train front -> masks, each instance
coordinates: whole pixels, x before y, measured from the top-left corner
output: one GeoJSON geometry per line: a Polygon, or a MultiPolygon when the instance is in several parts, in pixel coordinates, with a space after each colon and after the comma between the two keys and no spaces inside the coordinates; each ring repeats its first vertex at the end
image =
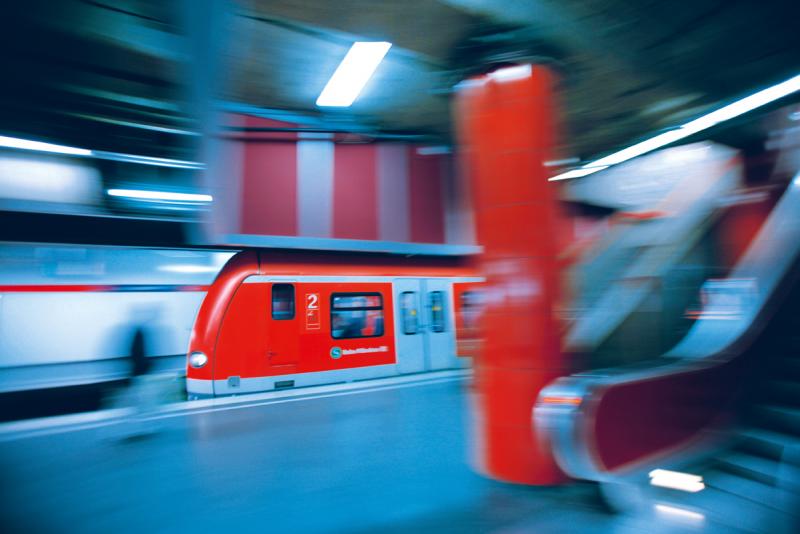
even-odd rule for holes
{"type": "Polygon", "coordinates": [[[245,278],[259,272],[258,254],[254,251],[243,251],[233,256],[222,269],[208,291],[200,307],[192,332],[187,353],[186,376],[186,388],[189,399],[196,399],[214,396],[214,360],[217,337],[226,312],[236,290],[245,278]]]}

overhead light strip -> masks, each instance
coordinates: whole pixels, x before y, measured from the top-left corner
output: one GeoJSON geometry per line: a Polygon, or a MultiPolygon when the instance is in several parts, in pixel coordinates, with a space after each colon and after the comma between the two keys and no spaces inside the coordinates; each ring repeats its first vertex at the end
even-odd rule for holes
{"type": "Polygon", "coordinates": [[[92,156],[91,150],[42,142],[3,136],[0,136],[0,147],[25,150],[81,156],[92,156]]]}
{"type": "Polygon", "coordinates": [[[92,155],[99,159],[154,166],[161,167],[200,170],[204,168],[204,164],[197,162],[189,161],[138,155],[110,152],[100,151],[93,151],[92,155]]]}
{"type": "Polygon", "coordinates": [[[174,201],[185,202],[200,202],[207,203],[213,201],[213,196],[206,194],[195,194],[160,191],[145,190],[123,189],[108,189],[106,193],[110,196],[144,200],[174,201]]]}
{"type": "Polygon", "coordinates": [[[702,491],[705,487],[702,476],[679,472],[662,469],[656,469],[649,472],[650,485],[679,490],[692,493],[702,491]]]}
{"type": "Polygon", "coordinates": [[[554,181],[577,178],[586,176],[653,151],[761,107],[800,90],[800,74],[787,80],[732,103],[684,124],[676,129],[670,130],[617,152],[586,164],[578,168],[553,176],[549,180],[554,181]]]}
{"type": "Polygon", "coordinates": [[[532,73],[532,68],[531,64],[524,64],[501,68],[489,73],[488,76],[493,79],[500,82],[513,81],[530,77],[532,73]]]}
{"type": "Polygon", "coordinates": [[[0,148],[6,148],[39,152],[88,157],[99,159],[125,162],[153,166],[200,170],[204,168],[204,164],[197,162],[172,159],[93,150],[24,139],[5,136],[0,136],[0,148]]]}
{"type": "Polygon", "coordinates": [[[571,170],[551,178],[550,177],[550,181],[577,178],[583,177],[608,168],[608,166],[602,166],[598,167],[590,167],[592,168],[583,167],[571,170]]]}
{"type": "Polygon", "coordinates": [[[355,42],[350,49],[329,80],[316,101],[316,105],[322,107],[350,107],[359,94],[385,56],[393,44],[386,42],[355,42]]]}
{"type": "Polygon", "coordinates": [[[686,509],[659,503],[654,505],[654,509],[658,515],[664,516],[673,519],[695,523],[703,523],[705,520],[705,515],[701,513],[686,509]]]}

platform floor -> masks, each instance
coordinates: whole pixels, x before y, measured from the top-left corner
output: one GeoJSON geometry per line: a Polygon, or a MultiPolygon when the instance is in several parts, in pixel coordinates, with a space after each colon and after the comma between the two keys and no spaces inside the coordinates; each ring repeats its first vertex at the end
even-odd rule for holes
{"type": "Polygon", "coordinates": [[[199,409],[168,412],[154,421],[156,433],[144,439],[119,439],[126,426],[114,423],[76,424],[50,432],[45,424],[33,432],[4,432],[0,441],[1,495],[0,532],[262,532],[510,532],[674,532],[717,531],[713,524],[611,515],[600,507],[589,484],[551,489],[514,486],[488,480],[474,473],[468,465],[468,378],[452,377],[395,383],[359,390],[319,390],[298,398],[239,400],[240,404],[201,405],[199,409]]]}

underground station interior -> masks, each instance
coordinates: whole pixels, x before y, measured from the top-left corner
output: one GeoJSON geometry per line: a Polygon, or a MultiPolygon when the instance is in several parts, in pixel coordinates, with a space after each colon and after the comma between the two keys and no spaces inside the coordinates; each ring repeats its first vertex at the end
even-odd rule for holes
{"type": "Polygon", "coordinates": [[[3,7],[0,124],[0,527],[4,532],[786,532],[800,532],[800,305],[800,77],[799,3],[701,0],[688,4],[595,0],[339,0],[34,0],[3,7]]]}

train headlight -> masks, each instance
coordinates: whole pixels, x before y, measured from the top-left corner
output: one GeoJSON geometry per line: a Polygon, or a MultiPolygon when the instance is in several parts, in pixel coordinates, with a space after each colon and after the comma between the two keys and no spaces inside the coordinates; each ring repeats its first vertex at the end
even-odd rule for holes
{"type": "Polygon", "coordinates": [[[208,357],[202,352],[192,352],[189,356],[188,360],[191,367],[196,368],[201,368],[205,366],[208,361],[208,357]]]}

